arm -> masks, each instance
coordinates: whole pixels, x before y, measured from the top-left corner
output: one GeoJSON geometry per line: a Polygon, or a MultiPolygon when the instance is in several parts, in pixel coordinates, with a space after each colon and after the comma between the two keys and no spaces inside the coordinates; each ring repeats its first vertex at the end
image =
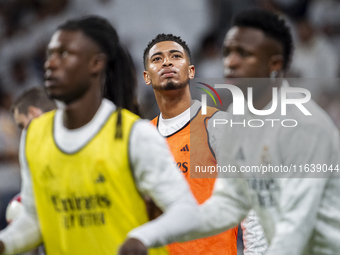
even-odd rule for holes
{"type": "Polygon", "coordinates": [[[30,249],[38,245],[41,241],[41,235],[35,207],[33,191],[28,167],[26,163],[25,154],[24,147],[25,149],[25,143],[26,133],[24,130],[20,142],[20,152],[19,157],[21,170],[22,182],[22,187],[21,191],[22,195],[22,202],[24,207],[18,218],[11,223],[7,228],[0,232],[0,255],[3,251],[5,252],[1,254],[16,254],[30,249]]]}
{"type": "Polygon", "coordinates": [[[5,229],[0,233],[0,247],[2,254],[16,254],[32,249],[41,243],[41,237],[39,225],[38,220],[35,216],[28,213],[25,207],[24,210],[20,213],[19,217],[15,220],[5,229]]]}
{"type": "Polygon", "coordinates": [[[180,241],[186,241],[209,236],[215,235],[232,228],[238,225],[246,216],[250,208],[250,202],[246,192],[246,182],[242,179],[236,179],[218,178],[216,180],[214,190],[212,196],[204,203],[199,208],[201,223],[199,229],[191,232],[184,236],[180,241]]]}
{"type": "Polygon", "coordinates": [[[251,210],[247,216],[242,222],[241,225],[243,232],[244,251],[244,255],[260,255],[265,254],[266,251],[268,246],[268,243],[264,233],[264,231],[260,222],[259,218],[256,214],[254,210],[251,210]]]}
{"type": "MultiPolygon", "coordinates": [[[[222,153],[227,153],[232,154],[232,151],[220,148],[221,141],[226,141],[226,143],[237,144],[236,142],[237,136],[233,135],[234,134],[228,132],[232,131],[229,125],[223,124],[223,120],[229,120],[230,118],[229,113],[222,111],[218,111],[208,122],[207,129],[209,137],[209,141],[210,145],[216,156],[219,159],[223,158],[224,162],[230,163],[233,161],[225,161],[226,157],[222,153]],[[222,140],[222,134],[226,138],[222,140]]],[[[241,224],[243,231],[244,253],[245,255],[250,254],[264,254],[266,250],[268,244],[263,230],[260,224],[259,219],[253,210],[251,210],[248,215],[241,224]]]]}
{"type": "MultiPolygon", "coordinates": [[[[328,178],[305,178],[310,176],[305,176],[301,178],[282,179],[282,191],[280,205],[281,215],[281,219],[276,226],[275,234],[266,254],[294,254],[301,254],[305,248],[315,226],[317,215],[328,178]]],[[[279,141],[281,145],[281,150],[282,160],[285,165],[294,164],[332,164],[339,164],[339,158],[340,152],[338,143],[339,139],[338,133],[335,129],[328,132],[318,127],[312,126],[306,126],[294,131],[289,134],[290,139],[286,139],[283,135],[279,141]]]]}
{"type": "MultiPolygon", "coordinates": [[[[213,197],[207,201],[200,207],[198,216],[198,210],[192,206],[192,196],[183,177],[174,166],[173,161],[167,149],[164,153],[165,157],[161,159],[162,152],[166,146],[164,148],[165,142],[159,136],[159,135],[153,127],[152,138],[159,143],[158,147],[153,145],[155,151],[150,151],[151,142],[145,137],[136,136],[143,140],[144,146],[141,143],[138,147],[140,151],[148,150],[148,155],[136,157],[137,161],[132,160],[136,177],[136,181],[141,191],[145,194],[149,195],[165,212],[162,216],[131,231],[128,235],[130,238],[123,246],[119,254],[144,254],[131,252],[131,246],[136,245],[140,245],[136,239],[140,240],[145,246],[152,247],[162,245],[176,241],[185,241],[216,234],[224,231],[237,225],[246,215],[248,211],[248,198],[243,198],[245,182],[241,179],[232,181],[224,179],[217,180],[213,197]],[[143,160],[151,167],[148,171],[139,171],[143,160]],[[168,169],[162,169],[165,165],[168,169]],[[153,153],[157,154],[156,159],[153,153]]],[[[134,158],[133,153],[138,153],[131,150],[131,158],[134,158]]],[[[131,137],[132,143],[134,135],[132,133],[131,137]]],[[[144,132],[148,128],[145,125],[144,132]]],[[[131,146],[131,148],[136,148],[136,146],[131,146]]]]}
{"type": "Polygon", "coordinates": [[[197,204],[190,191],[186,181],[175,165],[174,160],[165,141],[153,126],[145,121],[138,121],[131,132],[130,145],[130,158],[138,189],[145,195],[150,196],[157,205],[165,213],[155,220],[147,223],[131,231],[128,236],[141,240],[147,247],[152,247],[159,246],[176,241],[178,236],[198,227],[199,223],[197,204]]]}

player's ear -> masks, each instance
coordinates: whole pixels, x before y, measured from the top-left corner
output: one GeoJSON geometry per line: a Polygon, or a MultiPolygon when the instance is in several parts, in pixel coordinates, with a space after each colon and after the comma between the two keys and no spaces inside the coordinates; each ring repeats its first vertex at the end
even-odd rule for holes
{"type": "Polygon", "coordinates": [[[91,68],[90,72],[93,74],[96,74],[104,72],[105,68],[106,68],[107,58],[105,54],[104,53],[100,53],[93,56],[91,63],[91,68]]]}
{"type": "Polygon", "coordinates": [[[28,109],[28,113],[27,115],[30,120],[31,120],[38,117],[43,114],[43,111],[39,108],[33,106],[29,106],[28,109]]]}
{"type": "Polygon", "coordinates": [[[270,57],[269,62],[269,68],[270,72],[277,71],[275,72],[280,73],[282,71],[283,67],[283,56],[279,54],[275,55],[274,55],[270,57]]]}
{"type": "Polygon", "coordinates": [[[189,76],[188,74],[189,79],[193,79],[195,75],[195,69],[194,65],[189,65],[188,70],[189,76]]]}
{"type": "Polygon", "coordinates": [[[151,85],[151,80],[149,76],[148,71],[144,71],[143,73],[143,77],[145,81],[145,82],[147,85],[151,85]]]}

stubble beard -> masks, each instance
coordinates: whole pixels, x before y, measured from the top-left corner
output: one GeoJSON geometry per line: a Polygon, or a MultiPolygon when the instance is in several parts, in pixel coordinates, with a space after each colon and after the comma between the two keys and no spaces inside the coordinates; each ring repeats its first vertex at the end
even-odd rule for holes
{"type": "Polygon", "coordinates": [[[180,89],[186,87],[189,83],[190,79],[188,79],[184,82],[177,84],[176,84],[171,80],[169,79],[165,86],[152,84],[153,89],[156,90],[160,90],[167,91],[180,89]]]}

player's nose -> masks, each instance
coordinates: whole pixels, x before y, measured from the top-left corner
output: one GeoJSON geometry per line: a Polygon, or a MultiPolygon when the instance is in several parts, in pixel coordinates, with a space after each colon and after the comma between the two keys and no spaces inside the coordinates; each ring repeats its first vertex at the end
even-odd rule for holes
{"type": "Polygon", "coordinates": [[[226,57],[224,59],[224,65],[225,69],[231,69],[233,70],[240,66],[241,61],[240,56],[236,53],[231,53],[226,57]]]}

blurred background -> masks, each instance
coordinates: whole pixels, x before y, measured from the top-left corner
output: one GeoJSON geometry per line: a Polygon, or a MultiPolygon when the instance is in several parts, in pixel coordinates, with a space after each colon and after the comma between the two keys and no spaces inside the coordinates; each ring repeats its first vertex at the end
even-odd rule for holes
{"type": "MultiPolygon", "coordinates": [[[[151,119],[159,113],[151,87],[144,84],[142,54],[148,43],[159,33],[171,33],[181,36],[188,44],[192,52],[197,78],[218,78],[223,77],[221,46],[226,32],[230,26],[232,17],[239,12],[254,7],[260,7],[281,13],[287,20],[294,34],[295,46],[294,56],[287,77],[336,79],[340,73],[340,0],[174,0],[170,1],[158,0],[0,0],[0,229],[6,227],[5,210],[10,199],[20,191],[20,176],[17,156],[18,150],[20,131],[15,125],[10,110],[11,104],[19,94],[28,88],[36,86],[43,86],[43,68],[46,46],[56,27],[68,19],[91,14],[101,15],[109,20],[117,30],[122,42],[129,50],[136,65],[138,80],[138,96],[144,117],[151,119]]],[[[314,99],[328,112],[335,122],[340,128],[340,90],[338,82],[321,83],[315,80],[308,88],[314,99]]]]}

